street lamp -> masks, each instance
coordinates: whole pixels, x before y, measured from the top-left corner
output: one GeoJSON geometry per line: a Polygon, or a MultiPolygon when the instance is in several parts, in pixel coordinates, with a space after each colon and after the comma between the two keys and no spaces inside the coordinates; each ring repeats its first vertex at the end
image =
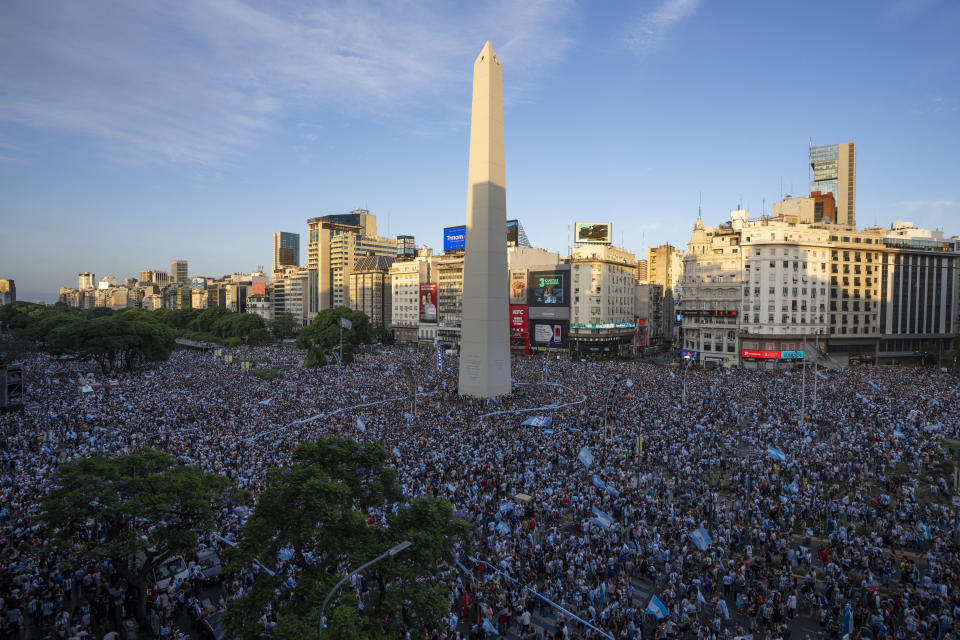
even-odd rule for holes
{"type": "Polygon", "coordinates": [[[348,573],[334,586],[324,599],[320,609],[320,614],[318,622],[318,640],[322,639],[322,632],[325,625],[325,618],[323,614],[328,603],[332,597],[342,586],[347,580],[360,573],[365,569],[378,562],[386,558],[395,556],[414,544],[409,541],[403,541],[379,556],[348,573]]]}

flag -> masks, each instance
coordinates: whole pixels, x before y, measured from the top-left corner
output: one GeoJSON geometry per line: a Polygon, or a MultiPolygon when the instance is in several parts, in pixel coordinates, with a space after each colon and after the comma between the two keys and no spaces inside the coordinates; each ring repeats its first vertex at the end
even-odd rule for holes
{"type": "Polygon", "coordinates": [[[365,432],[365,430],[366,426],[364,421],[358,416],[356,420],[357,427],[361,432],[365,432]]]}
{"type": "Polygon", "coordinates": [[[724,599],[721,597],[718,601],[718,605],[721,611],[721,615],[723,616],[724,620],[729,620],[730,616],[728,607],[724,599]]]}
{"type": "Polygon", "coordinates": [[[483,618],[482,629],[487,632],[492,633],[495,635],[499,635],[499,633],[493,624],[487,618],[483,618]]]}
{"type": "Polygon", "coordinates": [[[340,325],[342,329],[348,330],[352,329],[352,321],[345,317],[340,317],[340,325]]]}
{"type": "Polygon", "coordinates": [[[595,521],[603,528],[608,530],[613,523],[613,518],[608,514],[595,508],[594,507],[593,512],[596,517],[591,519],[591,521],[595,521]]]}
{"type": "Polygon", "coordinates": [[[665,604],[658,598],[654,594],[646,608],[645,613],[652,613],[658,620],[666,618],[668,616],[669,612],[665,604]]]}
{"type": "Polygon", "coordinates": [[[707,602],[700,592],[699,587],[697,590],[697,599],[699,603],[703,604],[707,604],[707,602]]]}
{"type": "Polygon", "coordinates": [[[701,526],[701,527],[688,534],[688,535],[698,549],[704,551],[708,549],[712,543],[712,539],[708,532],[701,526]]]}
{"type": "Polygon", "coordinates": [[[438,343],[437,350],[437,362],[438,370],[442,371],[443,367],[442,347],[438,343]]]}
{"type": "Polygon", "coordinates": [[[512,502],[508,501],[500,504],[499,511],[501,513],[506,513],[512,511],[516,505],[512,502]]]}
{"type": "Polygon", "coordinates": [[[845,635],[851,633],[853,629],[853,624],[851,606],[849,602],[848,602],[845,607],[843,622],[841,633],[845,635]]]}
{"type": "Polygon", "coordinates": [[[606,485],[597,475],[593,475],[592,480],[593,485],[598,488],[602,489],[606,489],[606,485]]]}
{"type": "Polygon", "coordinates": [[[882,389],[878,384],[871,380],[868,380],[868,384],[875,390],[878,391],[882,391],[882,389]]]}
{"type": "Polygon", "coordinates": [[[613,497],[619,497],[620,493],[616,488],[609,484],[607,484],[605,488],[609,495],[613,497]]]}
{"type": "Polygon", "coordinates": [[[786,460],[786,456],[783,451],[774,447],[771,444],[767,449],[768,456],[776,460],[783,462],[786,460]]]}
{"type": "Polygon", "coordinates": [[[925,540],[931,540],[930,528],[927,523],[923,522],[918,524],[918,527],[922,534],[925,540]]]}
{"type": "Polygon", "coordinates": [[[585,445],[579,452],[577,457],[585,466],[589,468],[593,461],[594,457],[590,451],[585,445]]]}
{"type": "Polygon", "coordinates": [[[412,421],[414,416],[410,413],[408,412],[404,412],[404,417],[408,422],[412,421]]]}
{"type": "Polygon", "coordinates": [[[625,384],[626,384],[627,389],[632,387],[634,383],[633,383],[632,379],[627,379],[625,384]]]}

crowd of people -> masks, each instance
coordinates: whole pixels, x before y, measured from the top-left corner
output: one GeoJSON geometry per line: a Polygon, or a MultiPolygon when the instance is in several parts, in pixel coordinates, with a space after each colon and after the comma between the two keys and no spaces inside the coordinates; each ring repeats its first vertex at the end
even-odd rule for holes
{"type": "MultiPolygon", "coordinates": [[[[512,395],[491,402],[457,396],[457,358],[395,346],[364,347],[338,380],[337,366],[302,368],[303,352],[286,346],[232,348],[230,364],[212,352],[176,351],[168,361],[118,376],[118,384],[82,395],[77,380],[91,365],[37,354],[24,362],[28,410],[0,416],[0,637],[119,638],[133,607],[109,561],[47,549],[38,506],[61,464],[98,450],[121,455],[149,445],[228,478],[257,497],[264,488],[266,469],[287,464],[296,445],[327,434],[380,443],[391,452],[406,497],[428,494],[450,499],[458,515],[476,524],[475,553],[448,569],[450,615],[426,635],[435,638],[482,638],[504,633],[523,638],[781,638],[851,633],[851,637],[960,637],[960,562],[954,462],[960,443],[960,388],[953,372],[916,367],[821,370],[691,370],[632,361],[578,361],[563,357],[514,357],[512,395]],[[280,373],[274,380],[238,366],[243,360],[280,373]],[[418,390],[415,416],[410,410],[410,371],[418,390]]],[[[161,627],[176,636],[178,615],[201,608],[201,587],[189,578],[152,593],[161,627]]],[[[200,546],[220,548],[223,539],[239,539],[249,508],[223,507],[216,532],[203,532],[200,546]]],[[[258,569],[249,567],[228,576],[217,608],[249,589],[258,569]]],[[[370,597],[362,579],[353,585],[360,598],[370,597]]],[[[262,622],[269,629],[275,612],[265,610],[262,622]]]]}

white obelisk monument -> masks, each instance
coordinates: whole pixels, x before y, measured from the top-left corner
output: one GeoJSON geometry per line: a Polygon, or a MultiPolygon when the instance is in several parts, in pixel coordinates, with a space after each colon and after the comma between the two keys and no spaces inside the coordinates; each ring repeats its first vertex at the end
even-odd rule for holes
{"type": "Polygon", "coordinates": [[[511,393],[506,226],[502,67],[491,45],[488,41],[475,61],[469,163],[466,238],[463,287],[462,322],[458,389],[461,395],[489,398],[511,393]]]}

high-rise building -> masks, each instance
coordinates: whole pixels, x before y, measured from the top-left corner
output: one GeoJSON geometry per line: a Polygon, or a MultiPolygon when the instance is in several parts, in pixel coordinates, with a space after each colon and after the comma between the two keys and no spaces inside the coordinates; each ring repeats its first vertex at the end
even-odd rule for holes
{"type": "Polygon", "coordinates": [[[647,269],[647,281],[652,284],[660,284],[664,289],[664,295],[668,295],[668,291],[674,287],[681,281],[683,272],[683,253],[668,243],[657,247],[648,248],[647,269]]]}
{"type": "Polygon", "coordinates": [[[78,274],[78,289],[82,291],[82,290],[91,289],[95,288],[94,281],[95,283],[95,274],[88,272],[83,272],[78,274]]]}
{"type": "Polygon", "coordinates": [[[297,233],[278,231],[273,233],[273,246],[272,271],[276,272],[287,266],[299,266],[300,262],[300,235],[297,233]]]}
{"type": "Polygon", "coordinates": [[[821,194],[833,193],[836,205],[836,220],[830,221],[852,230],[856,228],[855,206],[856,194],[856,148],[854,142],[849,142],[809,148],[809,161],[813,179],[810,183],[811,196],[815,191],[821,194]]]}
{"type": "Polygon", "coordinates": [[[416,255],[415,237],[411,235],[397,235],[397,254],[396,259],[401,261],[406,260],[412,260],[416,255]]]}
{"type": "Polygon", "coordinates": [[[643,284],[648,282],[648,259],[638,259],[635,274],[636,279],[639,283],[643,284]]]}
{"type": "Polygon", "coordinates": [[[308,219],[308,257],[309,291],[308,312],[311,319],[322,310],[342,306],[349,306],[349,288],[350,276],[357,260],[370,255],[396,257],[397,249],[396,240],[376,235],[376,217],[366,210],[356,209],[349,214],[329,215],[308,219]]]}
{"type": "Polygon", "coordinates": [[[385,325],[391,321],[391,302],[392,304],[390,269],[394,261],[394,256],[366,256],[357,261],[350,276],[350,303],[352,309],[361,311],[367,315],[371,323],[375,325],[385,325]]]}
{"type": "Polygon", "coordinates": [[[16,287],[13,279],[0,279],[0,306],[7,304],[11,304],[16,301],[16,287]]]}
{"type": "Polygon", "coordinates": [[[179,259],[171,262],[171,270],[170,274],[171,278],[171,282],[179,284],[187,283],[189,279],[188,274],[188,264],[187,260],[179,259]]]}

